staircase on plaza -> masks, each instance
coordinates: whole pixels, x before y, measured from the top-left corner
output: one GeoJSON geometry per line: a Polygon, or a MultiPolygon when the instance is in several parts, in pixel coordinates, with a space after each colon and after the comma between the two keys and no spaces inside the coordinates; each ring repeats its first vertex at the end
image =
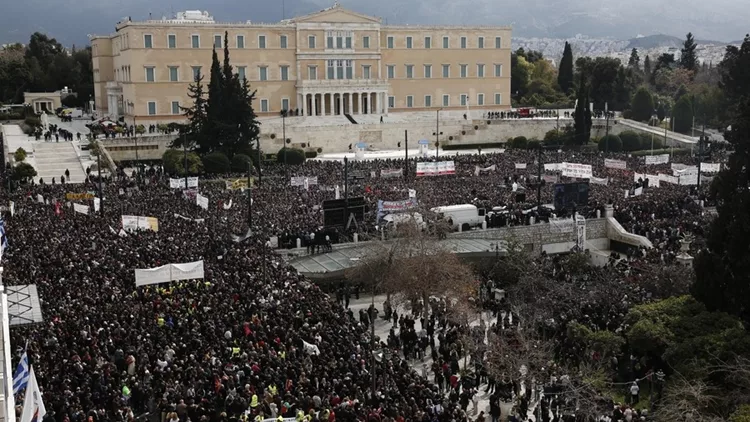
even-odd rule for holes
{"type": "Polygon", "coordinates": [[[45,142],[36,144],[34,154],[37,173],[36,181],[40,178],[44,179],[44,183],[50,183],[53,177],[58,184],[61,178],[68,169],[71,177],[66,177],[66,183],[84,183],[86,176],[72,142],[45,142]]]}

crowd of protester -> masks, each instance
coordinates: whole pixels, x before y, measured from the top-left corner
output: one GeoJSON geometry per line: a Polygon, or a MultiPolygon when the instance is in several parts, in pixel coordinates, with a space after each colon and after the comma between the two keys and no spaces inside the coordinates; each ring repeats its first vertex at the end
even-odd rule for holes
{"type": "MultiPolygon", "coordinates": [[[[493,379],[480,367],[474,376],[461,376],[458,360],[469,352],[458,336],[464,327],[445,318],[450,305],[439,299],[429,304],[414,303],[406,315],[388,306],[382,314],[395,327],[382,342],[400,351],[373,361],[368,328],[378,316],[374,308],[357,316],[288,267],[270,247],[272,237],[289,244],[321,229],[321,201],[334,198],[336,190],[343,191],[343,163],[319,160],[297,166],[265,165],[255,179],[250,213],[246,191],[226,188],[226,181],[201,178],[198,190],[210,200],[207,209],[200,208],[179,189],[170,189],[168,177],[155,167],[126,177],[107,178],[103,186],[103,212],[94,212],[92,200],[71,201],[92,206],[89,215],[75,212],[65,193],[97,192],[99,183],[23,185],[2,199],[14,202],[14,216],[6,215],[7,248],[3,256],[5,285],[37,284],[45,323],[12,330],[12,342],[19,357],[26,343],[50,416],[59,422],[135,420],[142,417],[161,422],[231,421],[291,418],[301,421],[482,421],[476,402],[481,386],[491,391],[489,420],[498,420],[502,402],[515,397],[515,415],[524,420],[532,398],[510,379],[493,379]],[[133,269],[199,260],[205,262],[205,279],[136,288],[133,269]],[[158,217],[158,230],[121,231],[121,215],[158,217]],[[289,176],[317,177],[318,185],[289,186],[289,176]],[[413,369],[409,361],[431,358],[431,368],[413,369]],[[374,375],[377,394],[370,394],[374,375]],[[250,217],[252,236],[245,235],[250,217]],[[474,402],[472,415],[466,407],[474,402]]],[[[528,224],[531,216],[544,217],[531,209],[537,203],[534,188],[522,200],[510,185],[531,186],[536,173],[536,152],[509,150],[503,153],[458,155],[455,176],[415,177],[416,161],[384,160],[349,162],[349,172],[360,172],[364,178],[349,184],[349,196],[364,196],[370,208],[358,229],[363,238],[374,232],[376,200],[403,200],[413,188],[422,207],[470,203],[489,209],[502,205],[518,224],[528,224]],[[382,170],[404,168],[401,177],[381,177],[382,170]],[[477,173],[476,169],[495,165],[495,170],[477,173]],[[526,170],[516,169],[516,163],[528,163],[526,170]]],[[[671,173],[669,164],[645,166],[642,158],[611,154],[607,157],[627,161],[627,171],[604,168],[604,155],[562,151],[543,153],[543,162],[574,162],[593,165],[593,176],[609,179],[606,185],[591,184],[588,203],[576,210],[591,218],[605,204],[612,204],[623,226],[652,240],[657,247],[650,252],[636,251],[633,257],[669,261],[679,249],[679,236],[688,232],[700,235],[710,216],[692,197],[695,187],[664,184],[644,189],[643,195],[625,198],[624,192],[635,187],[634,173],[671,173]]],[[[578,305],[568,318],[613,328],[622,316],[621,298],[578,305]]],[[[547,264],[557,278],[571,277],[550,258],[547,264]]],[[[552,203],[551,182],[541,188],[541,203],[552,203]]],[[[691,157],[674,157],[675,161],[692,164],[691,157]]]]}

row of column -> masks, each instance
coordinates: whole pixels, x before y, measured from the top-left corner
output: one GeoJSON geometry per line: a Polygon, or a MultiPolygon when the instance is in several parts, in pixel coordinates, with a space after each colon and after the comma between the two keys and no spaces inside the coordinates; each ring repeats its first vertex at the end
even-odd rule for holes
{"type": "Polygon", "coordinates": [[[379,108],[386,103],[382,99],[383,93],[376,92],[356,93],[311,93],[299,94],[298,103],[302,115],[307,116],[318,116],[350,114],[351,115],[387,113],[387,103],[385,109],[379,108]]]}

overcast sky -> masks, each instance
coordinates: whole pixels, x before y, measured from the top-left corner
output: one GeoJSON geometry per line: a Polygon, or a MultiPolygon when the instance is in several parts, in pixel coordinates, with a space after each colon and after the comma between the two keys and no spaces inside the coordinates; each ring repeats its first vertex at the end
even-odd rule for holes
{"type": "MultiPolygon", "coordinates": [[[[523,0],[341,0],[342,6],[363,13],[381,17],[389,23],[438,24],[470,25],[474,24],[513,25],[514,36],[525,37],[534,36],[569,37],[580,33],[588,36],[627,39],[640,34],[647,35],[662,33],[682,37],[688,32],[693,32],[697,39],[724,41],[741,40],[750,29],[750,2],[744,0],[523,0]]],[[[123,17],[130,16],[135,20],[168,16],[180,10],[207,10],[219,21],[246,21],[273,22],[281,19],[283,9],[287,18],[316,11],[332,5],[332,0],[68,0],[0,0],[0,43],[27,42],[31,33],[39,31],[56,38],[67,46],[87,44],[87,34],[105,34],[113,32],[115,23],[123,17]]]]}

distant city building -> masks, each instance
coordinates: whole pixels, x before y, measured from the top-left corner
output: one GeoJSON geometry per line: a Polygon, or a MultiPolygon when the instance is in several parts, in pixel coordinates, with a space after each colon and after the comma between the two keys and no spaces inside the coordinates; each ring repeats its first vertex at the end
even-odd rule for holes
{"type": "Polygon", "coordinates": [[[96,105],[100,113],[116,116],[132,116],[154,121],[181,120],[181,107],[189,106],[188,86],[199,73],[205,77],[204,83],[208,83],[212,49],[222,50],[224,34],[228,33],[231,63],[241,78],[246,78],[257,92],[254,107],[259,115],[278,114],[281,109],[297,110],[303,115],[360,114],[385,114],[393,111],[451,109],[478,107],[486,109],[510,109],[510,71],[511,29],[507,27],[473,26],[404,26],[382,25],[380,19],[347,10],[337,4],[319,12],[271,24],[253,23],[217,23],[207,12],[195,11],[180,12],[174,18],[135,22],[128,18],[117,24],[115,34],[91,37],[96,105]]]}

